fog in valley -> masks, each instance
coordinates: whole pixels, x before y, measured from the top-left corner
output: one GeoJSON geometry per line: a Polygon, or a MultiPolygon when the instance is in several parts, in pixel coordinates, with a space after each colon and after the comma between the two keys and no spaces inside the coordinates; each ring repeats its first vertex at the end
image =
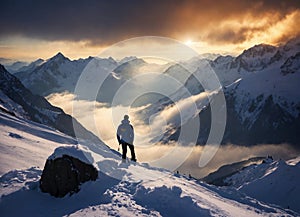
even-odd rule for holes
{"type": "MultiPolygon", "coordinates": [[[[111,148],[117,150],[119,146],[116,137],[116,130],[118,126],[123,118],[124,114],[128,113],[132,124],[135,130],[135,139],[134,143],[138,161],[161,166],[154,163],[175,149],[179,153],[189,153],[173,168],[175,172],[179,171],[180,174],[191,175],[196,178],[201,178],[214,171],[222,165],[249,159],[257,156],[262,157],[270,155],[275,159],[282,159],[286,160],[298,156],[300,152],[293,147],[287,144],[264,144],[246,147],[235,144],[221,145],[214,156],[205,167],[199,167],[199,160],[203,151],[204,146],[197,145],[185,147],[178,145],[175,141],[170,141],[166,144],[162,144],[159,140],[167,129],[166,123],[180,112],[175,107],[168,107],[155,116],[150,118],[150,123],[146,123],[139,119],[138,113],[147,106],[133,107],[128,107],[120,105],[112,107],[106,104],[93,101],[77,100],[72,93],[57,93],[46,97],[53,105],[61,107],[67,113],[73,115],[75,114],[75,118],[89,130],[95,134],[111,148]],[[73,113],[73,103],[76,103],[76,108],[79,112],[73,113]],[[156,141],[152,140],[156,137],[156,141]]],[[[198,97],[193,96],[194,100],[198,97]]]]}

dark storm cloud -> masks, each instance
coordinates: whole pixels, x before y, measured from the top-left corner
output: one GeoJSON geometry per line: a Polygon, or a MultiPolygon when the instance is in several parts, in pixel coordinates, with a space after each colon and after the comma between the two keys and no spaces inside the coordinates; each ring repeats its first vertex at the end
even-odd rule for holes
{"type": "Polygon", "coordinates": [[[10,0],[1,1],[0,22],[1,29],[0,33],[0,37],[16,35],[49,40],[68,40],[72,41],[83,40],[87,40],[97,44],[102,43],[106,44],[132,37],[147,35],[155,35],[173,37],[177,37],[185,34],[192,33],[199,38],[202,35],[198,32],[206,32],[206,37],[218,41],[232,41],[239,42],[244,40],[251,35],[251,31],[257,31],[257,29],[243,27],[239,29],[230,28],[228,29],[221,29],[220,24],[227,20],[242,19],[246,15],[250,15],[254,18],[250,22],[255,22],[255,18],[259,19],[267,14],[276,13],[278,21],[294,10],[299,10],[300,6],[299,1],[273,1],[269,0],[261,1],[257,0],[251,1],[224,0],[215,2],[206,0],[193,1],[167,0],[163,1],[147,0],[137,0],[123,1],[119,0],[99,1],[94,0],[90,1],[84,1],[75,0],[71,1],[61,0],[46,1],[34,0],[24,0],[22,1],[10,0]]]}
{"type": "Polygon", "coordinates": [[[114,0],[106,1],[79,1],[36,1],[32,0],[16,1],[9,0],[1,3],[1,15],[0,24],[2,29],[0,35],[9,35],[13,34],[46,39],[51,40],[80,40],[82,39],[97,40],[101,42],[111,41],[122,39],[128,36],[135,36],[147,34],[163,34],[168,22],[165,18],[169,10],[175,10],[176,0],[172,4],[147,1],[141,1],[137,0],[131,1],[118,1],[114,0]]]}

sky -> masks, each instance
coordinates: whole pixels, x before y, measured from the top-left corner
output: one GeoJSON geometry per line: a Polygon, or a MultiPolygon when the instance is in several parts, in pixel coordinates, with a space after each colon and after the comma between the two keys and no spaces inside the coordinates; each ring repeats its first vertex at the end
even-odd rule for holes
{"type": "MultiPolygon", "coordinates": [[[[236,54],[256,44],[264,43],[278,45],[300,35],[300,29],[297,22],[300,18],[300,1],[294,0],[221,0],[217,1],[203,0],[166,0],[162,1],[154,0],[131,0],[127,1],[117,0],[104,1],[98,0],[83,1],[75,0],[70,1],[64,0],[41,1],[37,0],[1,0],[0,25],[0,57],[21,60],[33,60],[39,58],[46,59],[60,52],[72,59],[98,55],[101,51],[114,44],[134,37],[149,36],[167,37],[186,44],[191,47],[199,53],[208,53],[206,52],[236,54]]],[[[135,49],[140,49],[142,45],[137,45],[135,49]]],[[[157,42],[158,47],[163,46],[157,42]]]]}

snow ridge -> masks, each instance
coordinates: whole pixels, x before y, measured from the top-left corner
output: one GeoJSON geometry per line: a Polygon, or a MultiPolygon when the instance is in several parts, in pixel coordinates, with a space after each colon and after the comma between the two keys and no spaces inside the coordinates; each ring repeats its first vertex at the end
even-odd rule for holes
{"type": "Polygon", "coordinates": [[[230,177],[225,179],[225,183],[236,188],[250,196],[271,204],[276,204],[282,207],[294,210],[300,213],[299,202],[299,198],[300,190],[299,186],[300,174],[300,165],[299,161],[296,165],[290,165],[283,161],[282,160],[276,161],[269,160],[257,165],[252,165],[244,169],[230,177]]]}

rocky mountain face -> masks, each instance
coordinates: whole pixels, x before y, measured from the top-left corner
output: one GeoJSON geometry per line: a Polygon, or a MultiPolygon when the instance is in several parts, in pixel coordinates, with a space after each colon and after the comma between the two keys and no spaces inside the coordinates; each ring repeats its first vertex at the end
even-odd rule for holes
{"type": "MultiPolygon", "coordinates": [[[[300,102],[300,93],[299,89],[300,79],[300,45],[299,40],[294,40],[281,47],[276,47],[263,44],[254,46],[235,58],[228,56],[221,56],[210,62],[210,66],[218,76],[226,99],[227,117],[225,133],[222,142],[223,144],[230,143],[248,145],[267,143],[290,143],[296,145],[300,142],[300,102]]],[[[211,109],[209,104],[203,104],[199,107],[200,129],[197,144],[205,144],[209,135],[211,124],[211,109]]],[[[175,126],[171,129],[172,135],[167,135],[163,140],[177,140],[182,126],[175,126]]],[[[165,102],[152,106],[152,113],[156,112],[153,107],[164,109],[164,105],[170,106],[170,103],[165,102]]],[[[194,84],[190,87],[187,82],[185,88],[196,88],[194,84]]],[[[181,98],[181,93],[179,90],[177,98],[181,98]]],[[[210,99],[213,101],[214,97],[210,99]]]]}
{"type": "Polygon", "coordinates": [[[242,70],[249,73],[245,76],[237,83],[225,89],[225,93],[227,108],[227,125],[223,142],[230,142],[240,144],[279,143],[285,142],[295,144],[299,143],[300,123],[300,97],[299,93],[300,73],[299,61],[300,47],[298,42],[292,45],[287,44],[286,46],[278,48],[264,45],[257,46],[244,52],[239,58],[251,58],[251,61],[246,61],[246,67],[242,70]],[[294,48],[288,51],[284,51],[287,46],[294,48]],[[258,61],[253,61],[254,56],[258,61]]]}
{"type": "Polygon", "coordinates": [[[17,116],[37,122],[54,128],[64,133],[73,137],[85,138],[96,143],[102,143],[95,135],[88,131],[75,119],[71,116],[66,114],[63,110],[57,107],[52,106],[46,99],[38,95],[32,94],[32,92],[26,88],[24,86],[18,79],[7,71],[4,66],[0,65],[0,105],[1,110],[13,115],[17,116]],[[76,136],[74,130],[74,129],[76,129],[76,136]]]}

